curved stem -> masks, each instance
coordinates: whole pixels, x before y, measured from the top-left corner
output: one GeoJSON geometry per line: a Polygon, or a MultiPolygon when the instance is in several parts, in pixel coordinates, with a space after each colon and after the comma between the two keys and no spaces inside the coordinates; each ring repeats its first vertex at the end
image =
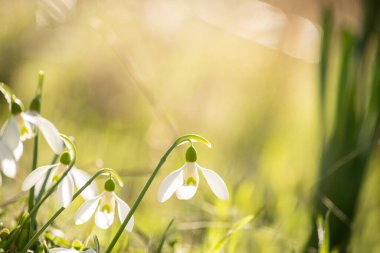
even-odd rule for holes
{"type": "MultiPolygon", "coordinates": [[[[21,251],[22,252],[26,252],[30,246],[34,245],[33,244],[38,238],[54,220],[66,209],[63,207],[61,207],[41,228],[36,234],[34,234],[27,244],[21,251]]],[[[95,173],[78,191],[74,194],[72,200],[74,201],[85,189],[86,188],[100,175],[107,172],[111,173],[114,172],[110,169],[106,168],[104,168],[95,173]]]]}
{"type": "Polygon", "coordinates": [[[110,253],[118,240],[120,237],[124,229],[139,205],[152,182],[159,170],[162,166],[165,163],[166,159],[173,149],[180,143],[184,140],[180,138],[177,141],[173,143],[166,152],[160,160],[158,164],[142,190],[134,203],[125,219],[118,230],[108,247],[105,253],[110,253]]]}

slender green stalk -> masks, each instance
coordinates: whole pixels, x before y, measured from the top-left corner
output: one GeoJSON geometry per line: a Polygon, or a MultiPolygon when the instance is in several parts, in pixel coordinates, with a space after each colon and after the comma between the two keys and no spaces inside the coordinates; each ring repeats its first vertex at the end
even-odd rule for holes
{"type": "MultiPolygon", "coordinates": [[[[38,77],[38,84],[36,92],[36,95],[32,102],[31,101],[30,109],[37,112],[38,113],[40,113],[41,109],[41,104],[42,90],[44,79],[45,76],[43,71],[40,71],[38,77]]],[[[34,171],[37,167],[38,153],[39,135],[39,131],[37,131],[34,141],[33,159],[32,164],[32,170],[30,171],[34,171]]],[[[28,213],[32,210],[35,203],[35,195],[34,190],[35,192],[35,188],[34,186],[30,189],[29,193],[28,208],[28,213]]],[[[31,217],[31,228],[34,229],[35,223],[35,215],[31,217]]]]}
{"type": "MultiPolygon", "coordinates": [[[[39,136],[37,131],[34,141],[34,149],[33,153],[32,170],[30,171],[34,171],[37,167],[38,153],[38,144],[39,136]]],[[[32,210],[35,203],[35,198],[34,200],[35,192],[35,188],[34,186],[30,189],[29,193],[28,206],[28,212],[30,212],[32,210]]],[[[35,221],[36,215],[32,215],[34,216],[31,216],[31,229],[34,229],[35,225],[35,221]]]]}
{"type": "MultiPolygon", "coordinates": [[[[41,228],[37,233],[33,235],[33,236],[26,245],[20,252],[26,252],[30,246],[34,245],[33,244],[38,238],[54,220],[66,209],[63,207],[61,207],[41,228]]],[[[95,173],[78,191],[74,194],[72,200],[74,201],[90,184],[100,175],[106,173],[113,173],[113,170],[108,168],[104,168],[95,173]]]]}
{"type": "Polygon", "coordinates": [[[160,160],[157,166],[150,177],[142,190],[131,208],[127,216],[121,225],[105,252],[106,253],[110,253],[121,235],[129,221],[139,205],[150,186],[152,182],[159,170],[165,162],[167,157],[176,146],[176,143],[173,143],[164,155],[160,160]]]}
{"type": "Polygon", "coordinates": [[[159,162],[155,169],[142,190],[134,203],[125,219],[121,225],[118,230],[108,247],[105,253],[110,253],[114,247],[116,243],[120,237],[124,229],[127,225],[129,221],[139,205],[150,186],[156,175],[164,163],[171,152],[175,147],[180,145],[186,142],[200,142],[204,144],[209,147],[211,147],[211,143],[203,137],[198,135],[191,134],[189,135],[185,135],[180,137],[173,143],[162,157],[159,162]]]}

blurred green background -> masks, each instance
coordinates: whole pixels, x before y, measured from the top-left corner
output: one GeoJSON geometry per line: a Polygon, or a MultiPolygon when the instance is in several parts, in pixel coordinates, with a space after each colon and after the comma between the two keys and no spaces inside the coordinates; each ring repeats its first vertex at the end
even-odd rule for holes
{"type": "MultiPolygon", "coordinates": [[[[127,203],[132,204],[157,162],[176,137],[189,133],[196,133],[206,137],[213,145],[212,150],[197,144],[199,164],[216,171],[224,178],[230,191],[230,201],[220,201],[214,196],[203,178],[196,196],[191,201],[181,201],[173,197],[162,205],[156,201],[156,193],[163,178],[184,163],[185,147],[177,148],[164,165],[135,215],[136,228],[133,233],[123,235],[118,252],[146,252],[155,249],[169,221],[176,218],[167,238],[174,246],[165,245],[164,252],[206,252],[216,244],[236,221],[248,215],[257,215],[252,222],[234,235],[222,251],[227,252],[299,252],[307,240],[313,223],[310,218],[311,204],[320,156],[320,137],[318,107],[318,47],[321,29],[318,24],[323,3],[296,1],[268,1],[272,5],[250,1],[120,1],[65,1],[61,0],[21,1],[0,0],[0,80],[8,84],[26,105],[33,98],[37,83],[37,74],[40,69],[47,73],[43,93],[42,115],[52,121],[62,133],[74,136],[78,150],[77,167],[93,172],[100,166],[113,168],[123,176],[125,187],[116,191],[127,203]]],[[[361,198],[357,217],[353,224],[352,252],[380,252],[380,207],[378,158],[374,157],[371,161],[361,198]]],[[[90,233],[99,235],[101,245],[105,246],[117,229],[119,224],[117,219],[109,231],[103,231],[89,224],[75,226],[73,216],[83,199],[74,202],[54,224],[55,228],[62,230],[69,240],[78,239],[85,241],[90,233]]],[[[30,171],[32,154],[32,142],[28,141],[20,166],[16,185],[11,179],[4,179],[0,194],[2,204],[19,194],[21,182],[30,171]]],[[[359,3],[339,1],[330,4],[334,6],[337,14],[337,21],[355,29],[360,16],[359,3]]],[[[3,223],[9,226],[14,224],[12,220],[21,212],[23,205],[20,201],[2,209],[3,223]]],[[[37,217],[43,223],[59,207],[53,198],[37,217]]],[[[42,138],[39,165],[49,163],[53,155],[42,138]]],[[[4,99],[0,99],[1,124],[9,117],[4,99]]],[[[333,59],[332,70],[337,68],[333,59]]],[[[103,180],[98,180],[100,190],[103,180]]]]}

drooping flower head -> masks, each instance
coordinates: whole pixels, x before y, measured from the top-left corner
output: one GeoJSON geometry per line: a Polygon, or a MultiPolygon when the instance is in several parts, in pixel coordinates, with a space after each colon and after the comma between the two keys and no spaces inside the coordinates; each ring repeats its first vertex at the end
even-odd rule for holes
{"type": "MultiPolygon", "coordinates": [[[[113,179],[109,178],[105,183],[104,188],[104,192],[97,196],[84,202],[77,211],[75,217],[75,224],[79,225],[84,223],[88,221],[92,216],[95,212],[95,223],[98,227],[102,229],[106,229],[110,227],[114,221],[115,211],[116,207],[121,224],[125,220],[130,210],[129,206],[121,199],[114,193],[115,187],[115,183],[113,179]]],[[[125,229],[130,232],[132,231],[134,224],[134,220],[133,216],[132,216],[125,229]]]]}
{"type": "Polygon", "coordinates": [[[187,150],[186,155],[186,161],[184,165],[180,168],[174,171],[167,176],[161,184],[157,196],[159,202],[163,202],[167,200],[175,193],[178,199],[185,200],[192,198],[195,194],[197,190],[199,183],[199,175],[198,171],[200,170],[205,178],[213,193],[219,198],[223,200],[228,200],[229,196],[228,190],[225,183],[221,177],[215,172],[209,169],[203,168],[197,162],[197,153],[192,144],[187,150]]]}
{"type": "Polygon", "coordinates": [[[11,119],[7,121],[8,127],[11,128],[14,133],[12,136],[15,142],[19,143],[32,138],[36,135],[36,129],[41,130],[40,131],[55,154],[60,154],[64,148],[64,144],[60,137],[59,132],[55,126],[48,120],[44,118],[36,111],[32,109],[26,112],[23,111],[23,106],[20,100],[14,99],[11,105],[11,111],[12,115],[11,119]],[[17,135],[16,130],[18,133],[17,135]]]}
{"type": "MultiPolygon", "coordinates": [[[[60,158],[60,162],[56,164],[43,166],[36,169],[29,174],[25,179],[22,185],[22,190],[27,191],[35,185],[35,193],[38,194],[41,188],[46,177],[50,171],[49,177],[47,182],[47,186],[48,186],[60,180],[60,179],[68,168],[71,161],[71,157],[70,152],[66,151],[61,154],[60,158]]],[[[62,180],[59,184],[57,188],[57,197],[59,202],[63,207],[67,208],[70,204],[74,193],[75,187],[79,189],[90,179],[90,175],[83,171],[73,166],[66,176],[62,180]]],[[[95,184],[92,184],[84,190],[81,194],[85,199],[89,199],[95,196],[97,192],[95,184]]]]}
{"type": "MultiPolygon", "coordinates": [[[[34,99],[28,112],[24,112],[24,107],[22,103],[5,84],[0,83],[0,90],[4,95],[9,105],[9,107],[12,117],[6,121],[1,130],[0,135],[0,167],[4,174],[9,177],[14,178],[17,173],[17,162],[20,158],[23,152],[23,141],[33,138],[36,134],[37,128],[42,133],[49,145],[56,154],[60,154],[64,150],[64,145],[56,128],[51,122],[44,118],[38,113],[40,104],[38,102],[40,98],[40,95],[34,99]]],[[[1,174],[0,176],[0,185],[1,183],[1,174]]]]}

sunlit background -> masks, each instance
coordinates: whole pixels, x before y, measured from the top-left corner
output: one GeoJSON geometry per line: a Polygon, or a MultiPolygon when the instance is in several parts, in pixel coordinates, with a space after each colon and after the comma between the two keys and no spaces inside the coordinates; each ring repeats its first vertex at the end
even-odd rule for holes
{"type": "MultiPolygon", "coordinates": [[[[217,200],[201,175],[200,189],[191,201],[180,201],[174,197],[161,205],[155,198],[160,183],[166,175],[184,164],[185,147],[177,148],[167,161],[135,214],[135,231],[124,234],[119,244],[119,252],[153,252],[170,220],[175,217],[164,252],[207,252],[222,238],[236,221],[248,215],[255,215],[254,219],[228,241],[223,252],[299,252],[305,244],[311,230],[310,201],[315,186],[320,150],[318,107],[318,68],[321,32],[320,21],[321,10],[329,1],[217,1],[148,0],[142,1],[84,1],[66,0],[10,1],[2,0],[0,10],[0,80],[8,84],[27,106],[35,94],[38,70],[45,70],[46,78],[43,91],[42,114],[54,123],[61,132],[74,137],[78,150],[77,167],[93,172],[103,166],[115,169],[122,175],[125,186],[116,190],[128,204],[132,204],[163,153],[179,135],[196,133],[206,137],[213,145],[212,149],[196,144],[199,164],[216,171],[225,179],[230,192],[230,201],[217,200]]],[[[377,191],[380,173],[370,168],[360,207],[359,215],[354,225],[353,252],[375,252],[380,250],[380,214],[380,198],[377,191]]],[[[88,223],[76,227],[73,216],[84,199],[76,200],[52,226],[65,233],[67,239],[85,241],[97,233],[101,244],[105,247],[116,231],[119,223],[117,219],[109,231],[103,231],[88,223]]],[[[30,171],[32,155],[32,142],[27,142],[16,182],[4,177],[0,197],[2,204],[19,195],[21,182],[30,171]]],[[[357,1],[330,1],[337,14],[337,23],[355,29],[361,15],[357,1]]],[[[21,212],[21,201],[1,209],[3,224],[11,226],[15,217],[21,212]]],[[[59,206],[52,198],[38,218],[42,224],[59,206]]],[[[53,154],[42,139],[39,166],[51,161],[53,154]]],[[[2,125],[8,116],[5,100],[0,99],[2,125]]],[[[101,191],[103,179],[97,182],[101,191]]]]}

